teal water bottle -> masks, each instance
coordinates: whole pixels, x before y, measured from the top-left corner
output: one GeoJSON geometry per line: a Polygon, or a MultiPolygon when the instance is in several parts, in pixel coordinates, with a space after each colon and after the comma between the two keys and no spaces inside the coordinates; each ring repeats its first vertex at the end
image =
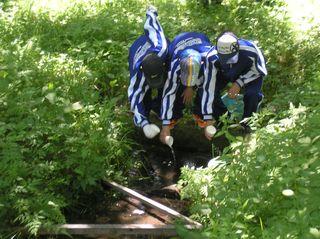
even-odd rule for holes
{"type": "Polygon", "coordinates": [[[236,95],[238,96],[234,99],[230,98],[226,92],[221,98],[222,101],[227,108],[231,115],[231,120],[236,120],[240,121],[242,118],[243,113],[244,109],[243,96],[242,94],[236,95]]]}

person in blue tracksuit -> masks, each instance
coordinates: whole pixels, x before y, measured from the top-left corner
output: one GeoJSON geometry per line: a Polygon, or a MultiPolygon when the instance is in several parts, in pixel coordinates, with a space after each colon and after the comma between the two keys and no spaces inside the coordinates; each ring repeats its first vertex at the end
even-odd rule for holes
{"type": "Polygon", "coordinates": [[[167,74],[165,63],[167,58],[168,48],[168,42],[165,36],[162,28],[157,18],[158,14],[155,7],[151,6],[146,13],[146,21],[144,25],[144,30],[145,34],[141,36],[133,43],[129,49],[129,58],[130,84],[128,90],[128,95],[130,103],[130,108],[134,115],[134,122],[137,127],[141,127],[144,133],[147,138],[153,138],[160,132],[160,128],[156,125],[151,123],[148,118],[151,109],[159,113],[160,113],[160,107],[162,94],[162,90],[167,74]],[[158,89],[158,96],[154,99],[152,99],[152,89],[158,89]]]}
{"type": "MultiPolygon", "coordinates": [[[[209,51],[206,57],[204,67],[204,80],[202,88],[201,108],[201,112],[203,119],[205,123],[204,127],[213,126],[215,122],[214,123],[213,116],[213,103],[216,96],[215,93],[215,89],[218,76],[220,79],[221,77],[221,72],[217,69],[220,65],[219,61],[217,60],[219,59],[217,49],[216,51],[216,46],[213,46],[209,51]]],[[[206,136],[210,141],[213,135],[208,133],[206,129],[204,131],[206,136]]]]}
{"type": "MultiPolygon", "coordinates": [[[[165,138],[170,135],[170,131],[177,120],[182,117],[182,112],[186,103],[187,104],[192,103],[193,93],[193,88],[196,87],[201,87],[203,80],[204,64],[203,63],[208,52],[212,46],[207,36],[201,33],[193,32],[185,32],[187,33],[182,33],[175,37],[173,41],[169,44],[168,55],[170,61],[168,77],[163,89],[163,94],[161,111],[162,127],[160,138],[161,142],[165,143],[165,138]]],[[[199,88],[197,91],[195,102],[194,113],[197,117],[201,117],[200,103],[200,96],[202,92],[199,88]]]]}
{"type": "MultiPolygon", "coordinates": [[[[263,79],[267,74],[265,59],[261,51],[254,42],[247,40],[238,38],[234,33],[228,31],[221,34],[217,37],[217,42],[216,47],[212,48],[208,55],[206,65],[205,84],[204,82],[205,94],[209,95],[210,100],[203,105],[207,119],[209,124],[213,124],[212,116],[216,120],[228,110],[222,102],[220,92],[226,87],[229,82],[231,86],[228,90],[228,96],[232,99],[236,98],[242,88],[244,92],[244,112],[242,118],[244,119],[250,117],[257,109],[259,103],[263,97],[262,90],[263,79]]],[[[242,124],[246,132],[250,131],[250,129],[246,122],[242,124]]],[[[210,139],[212,137],[206,137],[210,139]]]]}

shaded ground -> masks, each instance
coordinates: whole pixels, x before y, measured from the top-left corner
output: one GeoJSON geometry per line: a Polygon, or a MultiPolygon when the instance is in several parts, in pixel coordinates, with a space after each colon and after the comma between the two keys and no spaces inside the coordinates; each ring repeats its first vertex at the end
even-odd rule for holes
{"type": "MultiPolygon", "coordinates": [[[[198,167],[206,167],[208,162],[212,157],[212,142],[208,141],[203,135],[203,131],[195,126],[193,121],[188,121],[177,125],[172,131],[172,135],[175,139],[172,152],[168,146],[164,145],[156,138],[151,140],[144,137],[142,131],[138,130],[135,133],[135,140],[142,145],[143,150],[137,150],[137,159],[142,167],[133,169],[132,168],[129,188],[133,189],[140,193],[177,211],[184,215],[188,216],[188,201],[180,200],[179,190],[176,186],[180,173],[181,166],[198,167]]],[[[131,197],[120,195],[120,199],[110,204],[110,200],[101,198],[103,200],[97,203],[94,213],[89,216],[85,213],[82,217],[74,217],[67,223],[126,224],[151,224],[162,225],[174,223],[174,219],[158,210],[146,207],[139,201],[131,197]]],[[[216,148],[221,149],[227,145],[227,140],[221,137],[214,141],[216,148]]],[[[116,238],[147,238],[162,239],[167,237],[127,236],[116,238]]],[[[96,238],[103,238],[107,239],[107,237],[93,237],[96,238]]],[[[106,190],[112,190],[107,187],[106,190]]]]}

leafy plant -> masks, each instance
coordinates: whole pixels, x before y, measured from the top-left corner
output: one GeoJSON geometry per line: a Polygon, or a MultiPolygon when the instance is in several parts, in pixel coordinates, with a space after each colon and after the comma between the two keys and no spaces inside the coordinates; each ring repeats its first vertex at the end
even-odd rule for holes
{"type": "MultiPolygon", "coordinates": [[[[128,111],[127,99],[128,75],[127,65],[128,47],[143,31],[145,10],[150,1],[106,1],[102,0],[78,1],[8,1],[0,2],[0,207],[1,235],[12,235],[11,226],[16,225],[26,227],[31,234],[36,234],[40,227],[48,227],[66,221],[64,212],[81,204],[81,195],[95,193],[99,188],[99,181],[104,178],[125,180],[131,166],[132,148],[130,133],[133,127],[128,111]],[[8,227],[10,232],[1,234],[8,227]]],[[[166,35],[170,39],[184,31],[197,31],[206,33],[214,44],[216,35],[225,29],[234,30],[240,37],[257,40],[266,57],[269,75],[264,84],[267,109],[254,117],[257,134],[248,142],[232,138],[233,144],[221,157],[231,164],[219,172],[206,169],[195,171],[183,169],[182,181],[189,184],[184,189],[184,195],[194,199],[194,216],[206,224],[205,234],[210,238],[255,237],[274,238],[285,235],[294,237],[314,235],[319,228],[316,204],[318,197],[318,171],[317,150],[318,146],[318,133],[320,74],[317,60],[320,53],[319,29],[316,25],[306,35],[306,39],[297,40],[295,32],[289,23],[284,0],[265,1],[227,0],[204,7],[196,1],[176,1],[151,1],[159,9],[159,17],[166,35]],[[288,199],[280,193],[287,188],[294,190],[294,196],[288,199]],[[292,102],[292,107],[288,109],[288,102],[292,102]]],[[[227,128],[221,132],[229,132],[227,128]]]]}
{"type": "MultiPolygon", "coordinates": [[[[256,22],[254,29],[247,28],[243,30],[244,35],[257,35],[261,44],[267,43],[263,48],[268,60],[269,75],[265,82],[264,91],[269,99],[263,110],[252,117],[253,124],[252,128],[257,131],[246,139],[239,139],[231,140],[232,144],[219,158],[227,163],[225,167],[198,169],[183,168],[180,184],[183,196],[193,202],[192,211],[193,217],[205,224],[205,230],[201,233],[211,238],[318,238],[320,225],[318,201],[320,197],[319,182],[319,129],[318,125],[320,117],[319,104],[319,82],[320,71],[316,65],[320,42],[317,38],[319,31],[319,26],[315,25],[305,40],[298,40],[295,35],[286,16],[281,23],[275,23],[285,10],[285,2],[273,1],[272,5],[260,5],[265,3],[254,3],[247,1],[225,1],[221,8],[229,8],[232,12],[229,16],[242,21],[241,23],[256,22]],[[267,19],[259,19],[262,15],[271,13],[271,17],[267,19]],[[273,35],[268,33],[268,29],[279,33],[273,35]],[[268,55],[272,52],[278,52],[274,56],[268,55]],[[270,28],[266,25],[275,27],[270,28]]],[[[220,134],[224,134],[229,130],[227,121],[220,134]]],[[[225,24],[230,26],[236,22],[227,20],[225,24]]]]}
{"type": "MultiPolygon", "coordinates": [[[[127,81],[126,76],[124,53],[119,61],[111,60],[127,48],[120,42],[111,46],[109,41],[102,37],[103,31],[99,32],[90,25],[91,13],[98,17],[98,4],[91,6],[81,3],[55,15],[42,9],[36,9],[36,2],[17,2],[9,1],[1,15],[0,20],[1,43],[0,72],[1,81],[0,100],[0,172],[1,176],[0,189],[0,208],[1,232],[14,225],[26,227],[30,233],[36,235],[40,227],[51,229],[52,225],[66,222],[64,212],[66,208],[72,208],[78,205],[80,197],[83,193],[92,193],[99,188],[100,180],[106,178],[117,180],[124,180],[131,165],[132,141],[127,137],[131,130],[126,108],[122,107],[124,97],[118,92],[123,90],[122,84],[115,83],[120,79],[127,81]],[[104,77],[105,72],[110,72],[110,81],[104,77]],[[105,88],[99,87],[99,82],[107,82],[105,88]],[[105,67],[112,67],[113,74],[105,67]],[[111,66],[107,61],[114,61],[111,66]],[[89,7],[89,12],[83,11],[89,7]],[[88,29],[83,31],[78,29],[88,29]]],[[[96,22],[110,25],[114,19],[100,17],[96,22]]]]}

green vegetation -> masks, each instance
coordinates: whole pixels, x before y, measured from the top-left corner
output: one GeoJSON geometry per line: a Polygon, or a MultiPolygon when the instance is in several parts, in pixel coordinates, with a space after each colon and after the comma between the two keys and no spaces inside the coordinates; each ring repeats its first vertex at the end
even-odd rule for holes
{"type": "Polygon", "coordinates": [[[270,120],[267,126],[259,130],[247,141],[238,140],[232,144],[229,152],[219,158],[228,163],[225,167],[191,170],[184,167],[181,185],[187,184],[183,191],[184,197],[194,200],[193,211],[195,217],[208,225],[206,231],[210,238],[313,238],[309,232],[313,228],[319,228],[320,221],[319,216],[320,210],[319,206],[320,190],[319,186],[320,178],[319,174],[320,164],[319,160],[320,132],[318,127],[320,116],[320,106],[311,109],[303,106],[295,108],[292,104],[290,109],[284,112],[281,120],[270,120]],[[295,194],[291,197],[283,195],[285,189],[291,189],[295,194]]]}
{"type": "MultiPolygon", "coordinates": [[[[128,45],[125,32],[128,19],[122,16],[110,19],[104,12],[106,8],[115,15],[117,6],[107,6],[79,4],[59,11],[54,15],[45,9],[37,9],[37,4],[10,1],[2,5],[4,10],[0,15],[0,71],[1,81],[0,104],[0,172],[1,176],[0,189],[0,212],[1,230],[12,224],[24,226],[35,235],[40,225],[48,227],[53,224],[65,222],[64,209],[74,207],[81,203],[80,196],[100,190],[98,181],[106,177],[122,181],[131,165],[131,141],[126,137],[131,129],[131,120],[122,104],[126,100],[125,91],[127,79],[126,53],[128,45]],[[113,23],[119,19],[119,27],[113,23]]],[[[58,0],[50,3],[59,4],[58,0]]]]}
{"type": "MultiPolygon", "coordinates": [[[[265,82],[264,92],[268,95],[268,102],[260,114],[255,115],[252,125],[257,131],[247,139],[228,137],[233,141],[230,147],[226,149],[219,159],[225,161],[227,165],[202,169],[192,169],[184,168],[181,178],[180,183],[184,197],[194,202],[192,207],[193,217],[205,224],[207,228],[197,237],[202,238],[320,238],[320,209],[319,205],[320,195],[320,163],[319,159],[320,141],[320,110],[319,106],[320,94],[320,70],[318,66],[318,60],[320,53],[320,43],[319,39],[320,25],[314,25],[304,32],[295,31],[295,25],[291,25],[288,18],[281,18],[281,22],[275,19],[280,17],[278,10],[279,1],[274,1],[274,7],[255,5],[254,9],[248,1],[239,1],[243,4],[233,8],[233,12],[237,12],[238,19],[244,19],[248,24],[256,19],[257,25],[252,29],[244,30],[244,34],[255,35],[260,42],[268,59],[269,75],[265,82]],[[274,16],[269,19],[268,15],[274,16]],[[260,24],[265,27],[260,28],[260,24]]],[[[231,1],[230,6],[237,1],[231,1]]],[[[227,130],[228,126],[223,129],[227,130]]]]}
{"type": "MultiPolygon", "coordinates": [[[[24,226],[32,234],[36,234],[40,226],[49,227],[57,223],[65,223],[65,210],[71,210],[81,203],[82,196],[101,190],[99,183],[100,179],[126,180],[128,171],[132,166],[132,153],[133,143],[129,133],[133,130],[132,118],[128,111],[126,91],[128,84],[127,58],[129,46],[143,31],[147,1],[138,0],[40,1],[9,0],[0,2],[0,219],[1,223],[0,236],[7,237],[14,234],[10,226],[24,226]]],[[[157,6],[161,23],[168,38],[172,39],[176,34],[186,31],[197,31],[206,33],[213,42],[218,33],[228,28],[244,38],[257,40],[267,58],[269,75],[265,81],[264,92],[267,98],[263,111],[254,117],[254,126],[258,130],[248,139],[237,138],[220,158],[230,164],[218,169],[183,169],[180,183],[183,187],[183,196],[194,202],[192,208],[193,217],[204,223],[206,229],[200,234],[209,238],[319,238],[320,222],[320,175],[319,155],[320,143],[320,70],[318,60],[320,53],[320,26],[316,19],[308,18],[310,27],[303,32],[290,18],[285,1],[277,0],[225,0],[220,4],[204,5],[195,0],[179,1],[151,1],[157,6]],[[295,194],[289,197],[282,194],[285,189],[291,189],[295,194]]],[[[182,230],[181,234],[184,239],[189,235],[182,230]]]]}

